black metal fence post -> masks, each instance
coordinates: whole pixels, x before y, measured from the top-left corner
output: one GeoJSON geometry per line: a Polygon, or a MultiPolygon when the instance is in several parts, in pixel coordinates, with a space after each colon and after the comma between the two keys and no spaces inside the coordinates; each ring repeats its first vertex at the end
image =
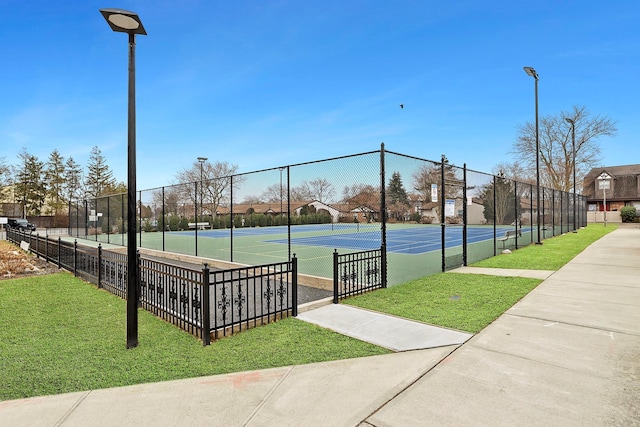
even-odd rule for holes
{"type": "Polygon", "coordinates": [[[518,249],[518,229],[519,223],[521,220],[518,215],[518,208],[519,200],[517,188],[517,181],[513,181],[514,187],[514,213],[515,235],[515,248],[518,249]]]}
{"type": "Polygon", "coordinates": [[[210,271],[207,263],[204,263],[202,271],[202,303],[200,308],[201,310],[201,337],[204,346],[210,345],[210,339],[211,341],[210,333],[211,329],[210,324],[210,271]]]}
{"type": "MultiPolygon", "coordinates": [[[[533,229],[534,231],[533,224],[534,224],[533,220],[534,216],[533,211],[533,185],[531,184],[529,185],[530,203],[530,210],[529,214],[530,218],[529,217],[530,227],[530,232],[532,240],[532,244],[533,242],[533,235],[534,234],[533,229]]],[[[538,207],[536,204],[536,209],[537,211],[538,207]]]]}
{"type": "Polygon", "coordinates": [[[290,181],[290,168],[291,167],[287,166],[287,227],[288,253],[288,257],[291,258],[291,204],[290,181]]]}
{"type": "Polygon", "coordinates": [[[338,304],[338,295],[339,291],[338,286],[338,276],[339,278],[338,269],[338,254],[337,249],[334,249],[333,258],[333,302],[334,304],[338,304]]]}
{"type": "Polygon", "coordinates": [[[57,245],[58,243],[57,264],[59,270],[61,267],[61,238],[59,235],[58,238],[57,245]]]}
{"type": "Polygon", "coordinates": [[[198,202],[197,198],[198,190],[198,184],[196,181],[194,184],[194,205],[195,227],[195,240],[194,238],[195,246],[195,255],[197,258],[198,254],[198,212],[197,214],[198,208],[198,202]]]}
{"type": "Polygon", "coordinates": [[[292,288],[292,316],[295,317],[298,315],[298,291],[297,268],[297,258],[294,252],[292,259],[291,260],[292,288]]]}
{"type": "Polygon", "coordinates": [[[386,228],[387,223],[386,206],[386,201],[385,174],[386,174],[385,167],[385,154],[384,143],[381,143],[380,158],[380,180],[381,186],[380,203],[381,225],[381,244],[386,248],[386,228]]]}
{"type": "Polygon", "coordinates": [[[446,243],[445,204],[445,160],[446,158],[444,154],[442,154],[441,159],[441,192],[440,196],[441,200],[440,212],[441,234],[441,269],[444,273],[446,269],[445,250],[446,243]]]}
{"type": "Polygon", "coordinates": [[[467,245],[468,247],[467,240],[467,225],[468,221],[467,214],[467,171],[466,162],[463,165],[463,182],[464,180],[463,189],[463,236],[462,234],[463,242],[463,266],[467,266],[467,245]]]}
{"type": "Polygon", "coordinates": [[[77,250],[78,246],[77,239],[75,239],[74,242],[73,264],[73,272],[75,277],[77,277],[77,250]]]}
{"type": "Polygon", "coordinates": [[[496,256],[497,254],[497,227],[496,223],[497,219],[496,210],[496,205],[497,201],[496,194],[496,187],[497,189],[496,181],[497,179],[495,175],[493,177],[493,247],[494,251],[493,255],[496,256]]]}
{"type": "Polygon", "coordinates": [[[102,248],[101,244],[98,245],[97,260],[97,286],[98,288],[102,288],[102,248]]]}
{"type": "Polygon", "coordinates": [[[230,218],[230,230],[229,228],[230,236],[230,262],[234,261],[233,253],[234,235],[234,216],[233,218],[234,212],[234,193],[233,189],[234,187],[233,178],[233,174],[230,178],[230,208],[229,212],[230,218]]]}
{"type": "Polygon", "coordinates": [[[167,226],[166,222],[167,218],[165,210],[165,188],[163,185],[162,190],[162,223],[161,221],[162,227],[162,250],[164,253],[165,249],[165,233],[167,226]]]}
{"type": "Polygon", "coordinates": [[[141,300],[141,294],[142,296],[141,289],[141,256],[139,248],[136,252],[136,268],[137,272],[136,276],[137,298],[137,306],[139,309],[142,305],[141,300]]]}
{"type": "Polygon", "coordinates": [[[382,282],[382,286],[383,288],[387,288],[387,261],[386,244],[381,245],[381,266],[382,282]]]}

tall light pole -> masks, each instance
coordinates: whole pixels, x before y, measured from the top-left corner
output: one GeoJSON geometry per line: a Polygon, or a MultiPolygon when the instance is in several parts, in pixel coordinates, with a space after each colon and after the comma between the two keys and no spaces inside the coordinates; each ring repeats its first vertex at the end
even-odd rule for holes
{"type": "Polygon", "coordinates": [[[575,121],[569,118],[565,118],[566,121],[571,124],[572,134],[572,144],[573,166],[573,232],[577,234],[576,223],[576,160],[575,137],[575,121]]]}
{"type": "Polygon", "coordinates": [[[535,79],[535,127],[536,133],[535,137],[536,141],[536,188],[537,204],[536,208],[537,214],[537,240],[536,244],[542,244],[541,240],[540,215],[540,175],[539,154],[540,150],[539,145],[539,125],[538,102],[538,83],[539,77],[534,68],[525,66],[524,70],[527,74],[535,79]]]}
{"type": "MultiPolygon", "coordinates": [[[[198,157],[197,159],[200,164],[200,179],[200,199],[201,215],[202,217],[203,205],[203,165],[208,159],[205,157],[198,157]]],[[[198,222],[197,217],[197,211],[196,214],[196,223],[198,222]]],[[[196,225],[196,231],[197,229],[197,223],[196,225]]]]}
{"type": "Polygon", "coordinates": [[[283,190],[282,175],[284,168],[285,167],[281,167],[279,168],[280,174],[280,218],[279,225],[282,225],[283,219],[283,190]]]}
{"type": "Polygon", "coordinates": [[[99,9],[101,13],[113,31],[127,33],[129,37],[128,93],[128,169],[127,192],[127,348],[132,348],[138,346],[138,275],[136,236],[136,127],[135,104],[135,34],[145,35],[147,34],[139,17],[136,13],[120,9],[99,9]]]}

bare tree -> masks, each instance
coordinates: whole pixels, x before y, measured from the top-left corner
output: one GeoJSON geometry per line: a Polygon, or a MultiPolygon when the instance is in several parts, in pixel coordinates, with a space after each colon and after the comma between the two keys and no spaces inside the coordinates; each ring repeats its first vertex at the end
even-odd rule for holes
{"type": "Polygon", "coordinates": [[[194,161],[193,165],[189,168],[183,169],[176,174],[176,179],[181,185],[177,188],[180,188],[182,197],[196,205],[202,204],[202,211],[211,215],[215,215],[219,206],[230,203],[230,191],[232,182],[235,188],[241,184],[244,180],[241,176],[234,176],[238,169],[238,165],[232,165],[227,162],[219,162],[211,163],[205,160],[202,164],[198,161],[194,161]]]}
{"type": "Polygon", "coordinates": [[[300,185],[291,188],[291,197],[292,201],[307,201],[313,199],[313,193],[308,182],[304,180],[300,185]]]}
{"type": "MultiPolygon", "coordinates": [[[[571,125],[566,119],[571,119],[575,124],[576,182],[578,189],[585,174],[601,162],[601,152],[597,141],[602,137],[608,136],[613,137],[617,133],[616,122],[609,118],[599,116],[591,117],[590,112],[583,106],[573,106],[571,111],[543,117],[539,120],[539,138],[540,184],[544,186],[565,191],[571,191],[573,184],[573,155],[571,125]]],[[[536,177],[536,152],[535,123],[529,122],[517,127],[518,135],[511,152],[524,168],[529,179],[536,177]]]]}
{"type": "Polygon", "coordinates": [[[287,197],[286,186],[281,186],[278,182],[267,187],[260,197],[253,196],[252,202],[256,203],[264,201],[273,203],[278,202],[281,200],[286,200],[287,197]]]}
{"type": "Polygon", "coordinates": [[[318,178],[309,182],[313,198],[314,198],[323,203],[331,201],[335,195],[335,191],[333,185],[326,179],[322,178],[318,178]]]}

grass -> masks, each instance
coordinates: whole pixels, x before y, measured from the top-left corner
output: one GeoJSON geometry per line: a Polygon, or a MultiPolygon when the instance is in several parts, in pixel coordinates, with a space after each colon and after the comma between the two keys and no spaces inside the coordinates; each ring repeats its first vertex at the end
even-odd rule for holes
{"type": "Polygon", "coordinates": [[[601,224],[591,224],[575,233],[569,233],[542,241],[543,245],[530,245],[519,249],[510,254],[503,254],[477,262],[472,266],[483,267],[540,270],[557,270],[576,256],[592,243],[618,228],[618,224],[609,224],[606,228],[601,224]]]}
{"type": "MultiPolygon", "coordinates": [[[[484,328],[538,285],[542,280],[525,278],[449,273],[439,273],[375,292],[358,296],[344,301],[347,304],[450,328],[476,333],[484,328]]],[[[530,245],[508,254],[504,254],[475,263],[474,266],[483,267],[542,270],[557,270],[598,239],[616,229],[616,225],[606,227],[596,224],[592,224],[576,233],[569,233],[542,241],[544,245],[530,245]]]]}
{"type": "MultiPolygon", "coordinates": [[[[125,348],[126,302],[66,273],[52,275],[0,281],[0,400],[10,399],[251,370],[389,353],[385,349],[349,338],[295,319],[287,319],[214,342],[206,348],[194,337],[142,310],[139,314],[139,347],[129,350],[125,348]]],[[[445,327],[476,333],[489,324],[539,284],[537,279],[444,273],[440,273],[386,289],[348,299],[345,303],[445,327]]],[[[575,234],[571,233],[546,240],[542,246],[531,245],[513,252],[479,262],[475,266],[527,269],[558,269],[598,238],[614,230],[616,226],[591,225],[575,234]]]]}
{"type": "Polygon", "coordinates": [[[435,275],[411,281],[407,283],[348,299],[344,302],[351,305],[445,327],[475,333],[479,332],[539,284],[541,280],[535,279],[452,273],[440,273],[435,275]]]}
{"type": "Polygon", "coordinates": [[[295,319],[287,319],[214,342],[206,348],[197,339],[143,310],[139,310],[139,347],[126,350],[126,302],[66,273],[51,275],[0,281],[0,396],[3,400],[209,375],[389,353],[386,349],[362,342],[295,319]]]}

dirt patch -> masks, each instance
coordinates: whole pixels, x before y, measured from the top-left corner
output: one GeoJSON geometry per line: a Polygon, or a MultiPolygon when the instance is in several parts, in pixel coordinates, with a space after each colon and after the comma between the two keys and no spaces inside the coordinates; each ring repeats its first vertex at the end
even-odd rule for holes
{"type": "Polygon", "coordinates": [[[35,275],[48,274],[60,271],[57,266],[26,252],[19,247],[7,241],[0,241],[0,280],[7,279],[17,278],[35,275]]]}

